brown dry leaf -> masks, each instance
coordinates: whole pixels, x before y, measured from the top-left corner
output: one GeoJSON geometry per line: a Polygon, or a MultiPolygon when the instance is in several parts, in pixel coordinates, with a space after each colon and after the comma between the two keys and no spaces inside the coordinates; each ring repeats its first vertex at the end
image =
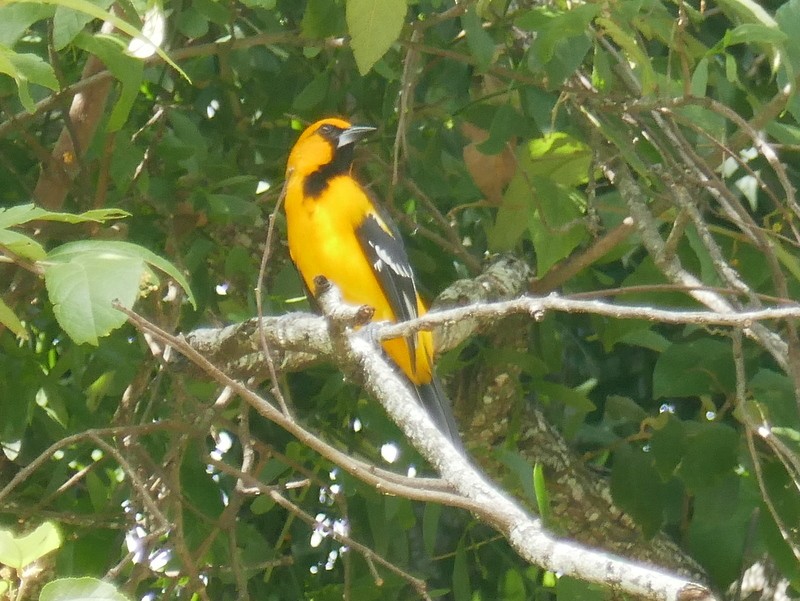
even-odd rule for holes
{"type": "Polygon", "coordinates": [[[477,126],[467,122],[461,122],[461,131],[471,142],[463,148],[463,158],[471,177],[490,205],[495,206],[502,204],[503,192],[516,171],[516,162],[512,148],[516,145],[513,138],[503,151],[495,155],[489,155],[482,153],[477,146],[487,139],[489,135],[487,131],[477,126]]]}

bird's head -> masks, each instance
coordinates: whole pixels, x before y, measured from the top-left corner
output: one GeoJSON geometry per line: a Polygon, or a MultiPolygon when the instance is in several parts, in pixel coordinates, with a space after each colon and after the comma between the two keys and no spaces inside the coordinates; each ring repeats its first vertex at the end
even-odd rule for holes
{"type": "Polygon", "coordinates": [[[328,165],[335,165],[342,171],[348,170],[352,161],[354,144],[368,134],[376,130],[367,126],[354,126],[342,119],[336,118],[328,118],[316,122],[305,129],[293,147],[287,163],[287,175],[291,174],[295,176],[304,177],[317,171],[328,165]]]}

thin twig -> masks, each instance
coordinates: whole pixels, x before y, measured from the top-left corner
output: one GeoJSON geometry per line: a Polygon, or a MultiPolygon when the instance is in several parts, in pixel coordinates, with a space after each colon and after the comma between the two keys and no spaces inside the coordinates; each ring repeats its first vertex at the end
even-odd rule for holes
{"type": "Polygon", "coordinates": [[[276,219],[285,197],[290,174],[288,172],[285,180],[273,211],[270,215],[265,245],[260,265],[257,284],[255,289],[257,312],[259,323],[259,338],[262,350],[270,375],[270,391],[277,400],[282,410],[287,417],[293,417],[280,386],[277,372],[263,328],[263,286],[273,243],[273,239],[276,219]]]}

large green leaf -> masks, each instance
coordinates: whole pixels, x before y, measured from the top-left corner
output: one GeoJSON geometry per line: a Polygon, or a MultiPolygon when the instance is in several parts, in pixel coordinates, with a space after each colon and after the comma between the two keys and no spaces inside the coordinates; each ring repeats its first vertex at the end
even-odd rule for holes
{"type": "Polygon", "coordinates": [[[623,444],[614,454],[614,460],[611,477],[611,488],[615,503],[621,508],[633,516],[641,526],[646,536],[652,536],[661,525],[663,517],[665,486],[654,466],[652,456],[637,449],[633,449],[623,444]]]}
{"type": "Polygon", "coordinates": [[[44,269],[45,281],[58,323],[72,339],[79,343],[97,344],[98,339],[124,324],[126,316],[112,307],[112,302],[118,300],[123,306],[132,307],[139,295],[141,286],[150,284],[153,277],[148,265],[155,267],[172,277],[185,291],[190,302],[194,305],[195,301],[186,279],[171,263],[142,247],[126,242],[93,240],[69,243],[54,249],[41,264],[44,269]]]}
{"type": "Polygon", "coordinates": [[[42,264],[44,268],[45,281],[56,319],[67,334],[77,343],[98,344],[98,338],[105,336],[125,323],[127,316],[113,308],[112,303],[117,300],[125,307],[131,308],[139,295],[141,282],[146,273],[146,265],[142,258],[131,254],[108,251],[73,253],[60,255],[57,248],[42,264]]]}
{"type": "Polygon", "coordinates": [[[589,179],[592,160],[592,151],[586,144],[564,132],[551,132],[542,137],[531,140],[528,145],[532,163],[529,170],[531,174],[548,178],[557,183],[566,186],[573,187],[586,184],[589,179]]]}
{"type": "Polygon", "coordinates": [[[697,490],[712,486],[717,483],[723,478],[732,474],[737,462],[738,455],[739,437],[735,430],[722,424],[714,423],[706,423],[695,427],[693,432],[687,433],[685,451],[678,470],[684,482],[690,489],[697,490]]]}
{"type": "Polygon", "coordinates": [[[40,594],[39,601],[129,601],[129,598],[122,593],[112,584],[93,578],[85,577],[83,578],[66,578],[53,581],[45,585],[40,594]]]}
{"type": "Polygon", "coordinates": [[[714,339],[703,338],[687,342],[674,343],[659,356],[653,374],[653,394],[655,398],[697,396],[711,393],[732,392],[735,378],[732,352],[730,344],[714,339]]]}
{"type": "Polygon", "coordinates": [[[346,19],[349,33],[351,37],[351,45],[359,72],[364,76],[373,66],[388,50],[400,35],[407,10],[406,0],[347,0],[346,7],[346,19]]]}
{"type": "Polygon", "coordinates": [[[503,252],[513,249],[527,229],[533,212],[533,201],[530,184],[521,169],[518,169],[508,186],[504,194],[502,203],[496,214],[495,221],[489,230],[488,235],[489,248],[494,252],[503,252]]]}
{"type": "Polygon", "coordinates": [[[530,180],[533,185],[537,210],[531,218],[529,224],[530,234],[536,251],[538,268],[543,274],[556,263],[564,259],[585,240],[587,233],[586,226],[582,219],[584,200],[579,191],[559,184],[548,177],[531,176],[530,180]]]}
{"type": "Polygon", "coordinates": [[[740,576],[744,549],[752,544],[753,529],[751,528],[755,508],[759,504],[757,491],[751,477],[747,478],[737,477],[732,474],[717,482],[715,486],[707,486],[697,491],[694,496],[692,520],[686,533],[686,542],[693,555],[704,567],[716,584],[726,586],[740,576]]]}
{"type": "Polygon", "coordinates": [[[50,522],[45,522],[28,534],[18,537],[7,530],[0,530],[0,563],[15,569],[20,570],[61,546],[61,536],[55,525],[50,522]]]}

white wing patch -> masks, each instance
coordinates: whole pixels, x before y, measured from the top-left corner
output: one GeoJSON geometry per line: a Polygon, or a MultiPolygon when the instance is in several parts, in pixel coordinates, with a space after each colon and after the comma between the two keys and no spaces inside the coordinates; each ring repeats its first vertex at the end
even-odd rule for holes
{"type": "Polygon", "coordinates": [[[378,258],[373,265],[375,269],[379,270],[383,269],[381,264],[384,264],[390,268],[394,273],[402,277],[410,279],[413,281],[413,275],[408,266],[394,260],[390,254],[382,247],[373,241],[368,241],[369,245],[373,248],[378,258]]]}
{"type": "Polygon", "coordinates": [[[410,281],[412,290],[414,295],[410,296],[405,289],[401,288],[402,301],[405,306],[408,315],[412,317],[418,315],[416,300],[416,288],[412,271],[406,262],[394,260],[390,252],[385,249],[374,241],[369,240],[368,244],[374,251],[377,258],[373,261],[373,267],[379,274],[383,272],[384,268],[388,268],[397,276],[406,280],[410,281]]]}

